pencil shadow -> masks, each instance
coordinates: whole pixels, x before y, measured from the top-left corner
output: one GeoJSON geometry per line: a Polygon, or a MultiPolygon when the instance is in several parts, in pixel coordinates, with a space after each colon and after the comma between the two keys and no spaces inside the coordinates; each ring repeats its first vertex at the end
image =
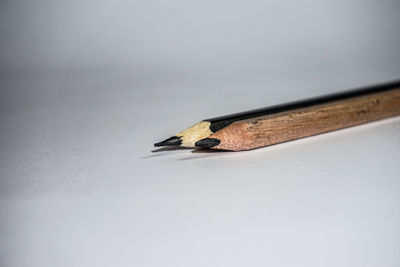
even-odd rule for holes
{"type": "Polygon", "coordinates": [[[153,153],[157,153],[160,152],[171,151],[188,150],[193,150],[193,148],[183,147],[163,147],[161,148],[156,149],[150,151],[153,153]]]}
{"type": "Polygon", "coordinates": [[[174,155],[170,153],[161,153],[164,152],[185,151],[191,150],[191,154],[194,156],[185,157],[180,160],[190,160],[214,157],[218,155],[229,154],[233,153],[232,152],[232,151],[221,150],[205,148],[197,148],[177,147],[164,147],[152,150],[151,149],[152,154],[147,156],[141,157],[141,159],[148,159],[160,157],[164,157],[174,155]]]}
{"type": "Polygon", "coordinates": [[[190,152],[194,155],[192,156],[186,157],[179,160],[185,161],[188,160],[202,159],[206,158],[215,157],[218,155],[225,155],[233,153],[231,152],[233,151],[220,150],[205,148],[199,148],[192,151],[190,152]],[[200,156],[202,154],[205,156],[200,156]]]}
{"type": "Polygon", "coordinates": [[[150,156],[141,157],[142,159],[146,159],[158,157],[172,155],[168,153],[161,153],[159,152],[164,152],[181,151],[191,150],[194,148],[178,147],[163,147],[161,148],[160,148],[152,150],[150,151],[154,154],[148,155],[150,156]]]}
{"type": "Polygon", "coordinates": [[[194,150],[190,153],[196,154],[197,153],[203,154],[202,153],[208,154],[206,153],[220,153],[227,152],[231,152],[233,151],[221,150],[217,149],[203,148],[198,148],[194,150]]]}

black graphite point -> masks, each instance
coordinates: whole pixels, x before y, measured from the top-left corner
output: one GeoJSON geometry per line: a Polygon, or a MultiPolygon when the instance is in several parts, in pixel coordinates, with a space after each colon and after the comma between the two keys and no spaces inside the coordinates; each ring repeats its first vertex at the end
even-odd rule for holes
{"type": "Polygon", "coordinates": [[[168,146],[180,146],[182,142],[181,139],[181,137],[173,136],[161,142],[155,143],[154,145],[155,147],[168,146]]]}
{"type": "Polygon", "coordinates": [[[204,138],[204,139],[197,141],[195,144],[196,147],[208,148],[216,146],[220,144],[220,140],[215,138],[204,138]]]}

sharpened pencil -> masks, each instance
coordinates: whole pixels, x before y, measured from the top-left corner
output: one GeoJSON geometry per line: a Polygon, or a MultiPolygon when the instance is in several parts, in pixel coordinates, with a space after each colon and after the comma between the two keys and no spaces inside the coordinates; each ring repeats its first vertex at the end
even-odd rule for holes
{"type": "MultiPolygon", "coordinates": [[[[313,98],[289,103],[270,107],[262,108],[234,114],[203,120],[171,137],[161,142],[154,144],[157,147],[165,146],[186,147],[195,147],[197,142],[212,135],[233,123],[239,121],[258,117],[271,115],[279,113],[328,103],[371,94],[391,90],[400,87],[400,81],[396,81],[388,83],[377,85],[365,88],[341,92],[336,94],[313,98]]],[[[198,143],[198,147],[210,147],[208,143],[206,146],[204,142],[198,143]]]]}
{"type": "Polygon", "coordinates": [[[350,93],[346,97],[342,97],[333,101],[310,102],[310,105],[299,108],[288,109],[284,111],[234,122],[208,137],[196,142],[196,147],[234,151],[249,150],[328,132],[398,115],[400,115],[400,83],[392,83],[384,86],[380,86],[359,91],[355,94],[350,93]]]}

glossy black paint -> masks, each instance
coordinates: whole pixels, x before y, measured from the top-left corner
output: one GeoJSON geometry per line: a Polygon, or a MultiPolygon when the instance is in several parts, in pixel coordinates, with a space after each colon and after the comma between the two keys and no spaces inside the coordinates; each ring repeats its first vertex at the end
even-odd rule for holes
{"type": "Polygon", "coordinates": [[[207,148],[213,147],[218,145],[220,144],[220,140],[215,138],[204,138],[204,139],[197,141],[195,144],[196,147],[207,148]]]}

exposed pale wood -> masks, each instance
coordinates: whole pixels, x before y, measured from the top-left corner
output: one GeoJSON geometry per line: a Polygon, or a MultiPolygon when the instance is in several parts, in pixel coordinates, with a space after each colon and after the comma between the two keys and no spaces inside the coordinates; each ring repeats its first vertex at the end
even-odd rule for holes
{"type": "Polygon", "coordinates": [[[214,134],[208,137],[220,139],[221,143],[213,148],[217,149],[238,151],[252,149],[292,140],[340,129],[365,123],[397,115],[400,115],[400,88],[389,91],[333,102],[295,110],[235,122],[214,134]]]}
{"type": "Polygon", "coordinates": [[[210,130],[210,122],[206,121],[199,121],[201,122],[197,123],[191,127],[180,132],[180,133],[176,134],[176,136],[181,137],[181,142],[182,140],[181,146],[186,147],[195,147],[195,142],[209,136],[214,133],[210,130]]]}

